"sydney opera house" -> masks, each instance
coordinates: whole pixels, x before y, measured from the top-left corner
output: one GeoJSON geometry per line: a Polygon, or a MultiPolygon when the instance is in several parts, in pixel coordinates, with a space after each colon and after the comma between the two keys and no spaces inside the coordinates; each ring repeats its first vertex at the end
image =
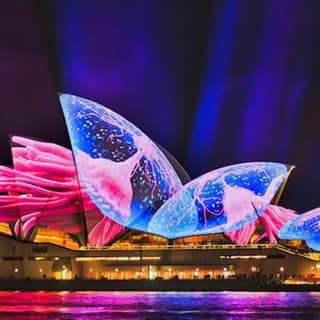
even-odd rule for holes
{"type": "Polygon", "coordinates": [[[39,139],[17,136],[10,137],[13,167],[0,166],[0,253],[1,259],[0,278],[63,279],[219,279],[260,274],[295,279],[320,277],[320,209],[315,209],[303,214],[277,205],[290,174],[293,166],[270,162],[255,162],[231,165],[212,171],[192,180],[174,157],[148,137],[134,125],[110,109],[88,100],[67,94],[61,94],[60,99],[73,150],[39,139]]]}

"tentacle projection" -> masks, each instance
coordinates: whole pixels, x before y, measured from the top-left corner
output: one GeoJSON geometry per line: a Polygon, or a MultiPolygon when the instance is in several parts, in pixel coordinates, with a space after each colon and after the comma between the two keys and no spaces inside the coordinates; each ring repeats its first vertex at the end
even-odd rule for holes
{"type": "Polygon", "coordinates": [[[273,205],[269,205],[263,213],[253,222],[249,224],[242,228],[232,232],[225,232],[225,235],[229,237],[233,242],[237,244],[244,245],[248,244],[252,236],[255,232],[260,221],[266,231],[265,233],[264,233],[255,240],[256,243],[267,237],[270,243],[276,244],[278,242],[277,239],[279,236],[279,232],[283,225],[298,216],[297,215],[294,210],[284,208],[279,206],[273,205]]]}
{"type": "Polygon", "coordinates": [[[98,233],[94,230],[94,225],[89,226],[95,236],[89,234],[89,244],[94,245],[103,245],[118,233],[123,231],[124,227],[104,216],[96,206],[84,188],[78,181],[71,151],[61,146],[55,144],[35,141],[27,138],[14,136],[12,140],[15,144],[12,150],[14,169],[0,166],[0,221],[14,224],[14,231],[16,236],[26,238],[33,227],[39,225],[71,233],[79,233],[83,231],[83,213],[89,216],[94,216],[95,224],[109,226],[105,233],[98,233]]]}

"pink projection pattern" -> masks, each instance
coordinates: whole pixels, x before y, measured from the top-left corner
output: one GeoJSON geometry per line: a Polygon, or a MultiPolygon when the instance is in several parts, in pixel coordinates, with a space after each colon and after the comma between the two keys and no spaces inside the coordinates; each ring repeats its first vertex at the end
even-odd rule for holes
{"type": "Polygon", "coordinates": [[[70,233],[81,233],[84,229],[84,211],[93,228],[88,236],[90,244],[100,246],[107,243],[124,230],[124,227],[104,216],[92,201],[85,190],[79,183],[71,151],[61,146],[51,143],[40,142],[22,137],[13,136],[12,141],[15,145],[12,150],[14,169],[2,166],[0,168],[0,216],[0,221],[14,223],[14,231],[17,237],[21,234],[24,239],[35,225],[40,225],[70,233]]]}
{"type": "Polygon", "coordinates": [[[233,242],[240,245],[244,245],[248,244],[258,225],[260,221],[261,222],[266,231],[266,232],[256,239],[255,238],[255,242],[258,242],[264,238],[267,237],[270,243],[275,244],[277,243],[277,239],[279,236],[279,232],[283,225],[297,216],[294,210],[284,208],[279,206],[273,205],[269,205],[265,211],[259,216],[259,218],[242,228],[238,230],[230,232],[225,232],[225,235],[229,237],[233,242]]]}

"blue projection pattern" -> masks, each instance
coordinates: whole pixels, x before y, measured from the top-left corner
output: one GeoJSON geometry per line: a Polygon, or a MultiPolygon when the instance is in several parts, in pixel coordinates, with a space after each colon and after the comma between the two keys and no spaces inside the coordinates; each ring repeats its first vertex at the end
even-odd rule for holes
{"type": "Polygon", "coordinates": [[[143,231],[147,230],[148,224],[150,220],[159,207],[182,187],[181,181],[167,159],[156,145],[136,127],[118,114],[92,101],[66,94],[61,94],[60,99],[67,125],[77,168],[81,182],[96,205],[106,216],[125,226],[143,231]]]}
{"type": "Polygon", "coordinates": [[[320,208],[316,208],[301,215],[293,219],[284,225],[280,230],[279,235],[280,239],[292,240],[293,239],[305,240],[309,247],[315,250],[320,251],[320,208]]]}
{"type": "Polygon", "coordinates": [[[159,209],[150,222],[149,227],[149,232],[165,236],[171,238],[201,234],[228,232],[240,229],[259,218],[259,215],[263,213],[283,182],[287,174],[287,166],[277,163],[255,162],[229,166],[208,173],[188,183],[159,209]]]}

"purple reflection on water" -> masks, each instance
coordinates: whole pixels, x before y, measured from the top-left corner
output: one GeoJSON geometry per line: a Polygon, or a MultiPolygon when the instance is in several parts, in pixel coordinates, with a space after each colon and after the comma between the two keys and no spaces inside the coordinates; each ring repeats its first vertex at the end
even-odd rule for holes
{"type": "Polygon", "coordinates": [[[296,293],[290,292],[269,293],[259,292],[255,293],[243,292],[225,292],[215,293],[193,292],[76,292],[36,292],[32,293],[24,292],[0,292],[0,319],[30,320],[57,319],[77,320],[92,319],[219,319],[241,320],[260,319],[287,319],[318,319],[320,312],[320,293],[313,292],[309,293],[305,292],[296,293]]]}

